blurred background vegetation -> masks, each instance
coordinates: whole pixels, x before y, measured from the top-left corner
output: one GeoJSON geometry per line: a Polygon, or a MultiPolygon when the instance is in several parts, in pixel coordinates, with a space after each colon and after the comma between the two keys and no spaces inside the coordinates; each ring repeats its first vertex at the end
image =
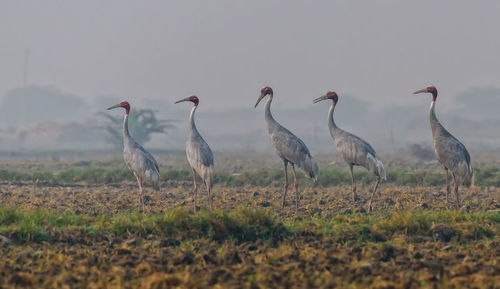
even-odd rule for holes
{"type": "MultiPolygon", "coordinates": [[[[147,144],[151,139],[153,134],[167,134],[168,130],[175,127],[174,122],[176,121],[169,119],[158,119],[154,110],[150,109],[142,109],[133,109],[130,111],[128,124],[129,128],[129,131],[134,139],[141,144],[147,144]]],[[[102,116],[107,120],[106,128],[108,140],[117,148],[123,148],[123,115],[113,114],[105,112],[101,112],[98,114],[102,116]]]]}

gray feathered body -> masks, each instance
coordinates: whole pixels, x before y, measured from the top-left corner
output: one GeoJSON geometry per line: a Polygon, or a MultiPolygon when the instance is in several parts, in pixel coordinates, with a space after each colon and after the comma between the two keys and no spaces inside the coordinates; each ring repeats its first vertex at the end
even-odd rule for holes
{"type": "Polygon", "coordinates": [[[192,169],[194,169],[200,176],[204,182],[208,190],[210,190],[212,186],[212,176],[214,163],[214,159],[213,154],[209,146],[203,138],[199,133],[196,127],[194,120],[194,114],[197,108],[195,105],[191,111],[189,120],[190,124],[190,134],[186,143],[186,153],[188,161],[192,169]]]}
{"type": "Polygon", "coordinates": [[[432,132],[435,154],[439,162],[445,167],[449,169],[462,180],[464,185],[469,186],[471,185],[473,176],[473,169],[471,165],[471,159],[469,154],[464,145],[444,128],[438,120],[435,113],[435,101],[432,101],[430,109],[430,121],[432,132]]]}
{"type": "Polygon", "coordinates": [[[346,162],[351,166],[355,165],[364,167],[369,171],[386,180],[386,173],[383,164],[376,156],[376,152],[370,144],[358,137],[337,127],[334,121],[333,116],[335,106],[332,104],[328,116],[328,122],[330,133],[336,144],[338,151],[346,162]]]}
{"type": "Polygon", "coordinates": [[[123,152],[124,160],[128,168],[133,172],[135,176],[140,178],[142,180],[147,180],[151,182],[156,190],[160,189],[159,188],[159,168],[157,163],[153,156],[147,151],[131,137],[130,137],[128,129],[128,115],[126,114],[124,118],[123,126],[124,144],[124,150],[123,152]]]}
{"type": "Polygon", "coordinates": [[[275,121],[271,113],[270,108],[273,97],[269,97],[265,109],[265,118],[267,123],[269,136],[270,136],[271,142],[274,149],[280,158],[297,166],[305,171],[308,175],[316,181],[319,175],[319,170],[317,165],[304,142],[288,130],[275,121]]]}

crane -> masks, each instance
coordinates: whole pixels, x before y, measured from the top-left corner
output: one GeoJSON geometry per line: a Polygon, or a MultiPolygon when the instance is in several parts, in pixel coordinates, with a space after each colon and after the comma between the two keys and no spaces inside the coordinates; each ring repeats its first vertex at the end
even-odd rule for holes
{"type": "Polygon", "coordinates": [[[436,87],[432,86],[427,87],[414,92],[414,94],[424,93],[428,93],[432,94],[432,100],[430,108],[430,122],[432,133],[435,155],[439,162],[444,166],[446,182],[446,199],[449,203],[449,197],[450,187],[448,173],[450,169],[454,183],[454,190],[458,206],[460,206],[460,202],[458,192],[458,184],[456,178],[457,174],[462,180],[464,185],[468,187],[471,186],[473,178],[473,170],[470,156],[466,148],[459,140],[446,130],[436,117],[435,110],[435,104],[438,93],[436,87]]]}
{"type": "Polygon", "coordinates": [[[109,110],[120,107],[125,108],[125,114],[123,122],[123,129],[124,147],[123,154],[124,160],[127,166],[133,173],[137,180],[140,191],[140,201],[141,209],[144,209],[144,195],[142,183],[144,179],[152,182],[154,189],[159,191],[159,167],[154,157],[131,137],[128,130],[128,118],[130,110],[130,104],[125,101],[110,107],[106,110],[109,110]]]}
{"type": "Polygon", "coordinates": [[[196,171],[205,184],[208,194],[210,208],[213,209],[213,198],[211,194],[212,182],[212,176],[214,164],[214,159],[213,154],[209,146],[197,130],[194,119],[194,115],[199,103],[199,98],[193,95],[175,102],[176,104],[182,102],[189,101],[195,103],[190,113],[189,119],[190,125],[190,134],[186,143],[186,155],[191,168],[193,177],[194,203],[194,210],[196,213],[196,200],[197,194],[196,171]]]}
{"type": "Polygon", "coordinates": [[[294,178],[294,183],[296,194],[296,209],[298,209],[299,197],[298,187],[299,187],[298,181],[296,176],[295,165],[302,169],[307,173],[309,177],[316,181],[319,175],[318,167],[304,142],[288,130],[279,124],[272,116],[270,109],[273,98],[273,91],[271,87],[267,86],[261,89],[261,93],[255,105],[255,108],[265,96],[269,96],[265,109],[265,119],[267,123],[268,131],[272,145],[277,155],[282,159],[284,168],[284,190],[282,204],[282,208],[284,208],[288,186],[287,166],[289,162],[291,166],[294,178]]]}
{"type": "Polygon", "coordinates": [[[336,144],[338,151],[349,166],[352,183],[352,187],[353,201],[356,201],[358,198],[356,194],[356,186],[354,178],[353,169],[354,166],[361,166],[374,173],[377,177],[377,181],[373,190],[368,207],[368,211],[371,212],[373,199],[382,177],[386,181],[386,172],[383,164],[376,156],[376,152],[370,144],[358,137],[337,127],[334,121],[333,114],[338,101],[338,95],[334,92],[327,92],[326,94],[313,100],[313,103],[317,103],[321,101],[331,99],[332,101],[328,116],[328,124],[331,136],[336,144]]]}

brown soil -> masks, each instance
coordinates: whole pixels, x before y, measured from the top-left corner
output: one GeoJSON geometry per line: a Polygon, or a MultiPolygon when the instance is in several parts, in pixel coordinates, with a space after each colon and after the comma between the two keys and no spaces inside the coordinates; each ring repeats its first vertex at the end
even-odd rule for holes
{"type": "MultiPolygon", "coordinates": [[[[83,184],[64,185],[38,184],[21,182],[0,184],[0,203],[7,206],[16,206],[22,208],[45,208],[59,213],[68,209],[92,215],[104,213],[137,210],[139,197],[137,183],[130,183],[91,186],[83,184]]],[[[254,208],[268,208],[278,214],[285,216],[309,216],[313,214],[320,214],[326,216],[354,211],[361,211],[366,210],[372,187],[359,185],[357,189],[360,200],[356,202],[352,202],[352,195],[350,186],[341,186],[325,188],[306,188],[300,190],[299,210],[295,210],[295,192],[293,188],[288,190],[285,209],[281,211],[282,189],[273,187],[241,187],[237,188],[217,187],[213,189],[215,208],[230,210],[240,206],[246,206],[254,208]]],[[[436,187],[402,187],[391,185],[381,185],[374,199],[373,208],[375,212],[402,210],[414,210],[420,208],[437,210],[458,208],[454,193],[450,192],[450,202],[446,203],[446,196],[444,188],[436,187]]],[[[161,191],[155,191],[150,187],[145,187],[146,211],[161,212],[166,209],[184,207],[193,208],[193,198],[192,188],[190,183],[163,184],[161,191]]],[[[485,188],[460,188],[459,196],[462,204],[461,208],[470,211],[500,209],[500,188],[493,187],[485,188]]],[[[206,191],[198,187],[198,207],[208,207],[208,200],[206,191]]]]}

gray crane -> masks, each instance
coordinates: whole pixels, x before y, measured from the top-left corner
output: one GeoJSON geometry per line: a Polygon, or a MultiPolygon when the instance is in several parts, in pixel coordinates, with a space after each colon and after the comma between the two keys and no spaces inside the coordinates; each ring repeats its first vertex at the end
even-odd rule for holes
{"type": "Polygon", "coordinates": [[[377,181],[373,190],[368,207],[368,211],[371,212],[373,199],[382,177],[386,181],[386,173],[383,164],[376,156],[376,152],[370,144],[358,137],[337,127],[334,121],[333,115],[336,105],[338,102],[338,95],[334,92],[327,92],[326,94],[313,100],[313,103],[317,103],[323,100],[331,99],[332,101],[328,116],[328,124],[330,133],[336,144],[338,151],[349,166],[352,183],[353,202],[357,200],[356,187],[353,171],[353,166],[361,166],[374,173],[377,177],[377,181]]]}
{"type": "Polygon", "coordinates": [[[124,149],[123,154],[124,160],[127,166],[133,173],[137,180],[140,191],[140,204],[142,209],[144,209],[144,195],[142,183],[144,179],[152,182],[154,189],[159,191],[159,167],[154,157],[131,137],[128,130],[128,117],[130,110],[130,104],[126,100],[107,109],[108,110],[120,107],[124,108],[126,110],[123,122],[124,149]]]}
{"type": "Polygon", "coordinates": [[[435,104],[438,94],[437,89],[432,85],[417,91],[413,94],[426,93],[432,93],[432,100],[430,108],[430,122],[434,146],[435,155],[439,162],[444,166],[446,182],[446,199],[449,203],[449,195],[450,187],[448,173],[450,169],[454,183],[454,189],[457,201],[457,205],[460,206],[460,202],[458,192],[458,184],[456,178],[457,174],[462,180],[464,185],[468,187],[471,185],[473,178],[473,170],[470,156],[465,146],[456,138],[443,127],[437,118],[435,112],[435,104]]]}
{"type": "Polygon", "coordinates": [[[212,182],[212,176],[214,164],[214,159],[213,154],[209,146],[197,130],[194,119],[194,115],[199,103],[198,97],[193,95],[180,100],[174,103],[189,101],[194,102],[194,105],[189,116],[190,128],[190,134],[186,144],[186,155],[192,171],[193,176],[194,204],[194,210],[196,213],[196,198],[197,196],[196,171],[205,184],[208,194],[210,208],[213,209],[213,198],[211,194],[212,182]]]}
{"type": "Polygon", "coordinates": [[[273,90],[267,86],[261,89],[261,93],[255,105],[255,108],[265,96],[269,95],[269,98],[266,104],[265,111],[265,119],[267,123],[268,131],[272,145],[274,149],[283,162],[284,168],[284,175],[285,179],[284,184],[284,191],[283,195],[282,208],[284,208],[288,186],[287,166],[290,162],[293,172],[295,189],[296,193],[296,209],[298,208],[299,198],[298,186],[298,181],[296,176],[295,165],[302,169],[315,181],[316,181],[319,175],[318,167],[304,142],[288,130],[279,124],[273,117],[270,110],[272,99],[273,101],[273,90]]]}

